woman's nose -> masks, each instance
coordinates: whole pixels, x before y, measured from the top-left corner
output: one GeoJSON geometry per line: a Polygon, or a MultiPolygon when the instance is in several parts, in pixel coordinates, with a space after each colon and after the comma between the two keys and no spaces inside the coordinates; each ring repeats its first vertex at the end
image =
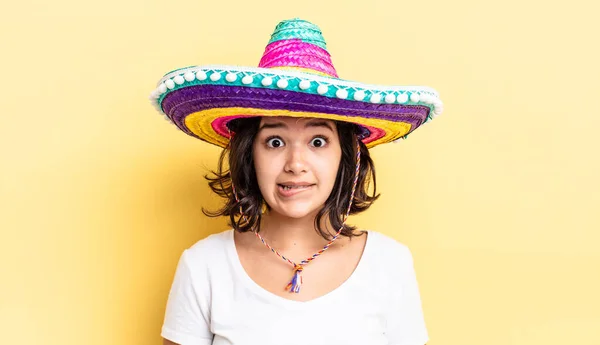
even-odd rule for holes
{"type": "Polygon", "coordinates": [[[297,174],[307,171],[306,156],[304,151],[302,147],[298,147],[298,145],[291,145],[288,150],[287,158],[285,168],[286,172],[297,174]]]}

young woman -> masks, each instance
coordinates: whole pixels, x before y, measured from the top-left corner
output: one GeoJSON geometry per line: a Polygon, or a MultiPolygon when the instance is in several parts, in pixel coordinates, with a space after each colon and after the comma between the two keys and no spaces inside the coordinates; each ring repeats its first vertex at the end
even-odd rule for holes
{"type": "Polygon", "coordinates": [[[185,133],[224,148],[217,171],[207,178],[213,191],[225,199],[224,207],[207,215],[229,217],[232,229],[208,236],[184,251],[179,262],[169,296],[161,335],[165,344],[263,345],[300,344],[382,344],[423,345],[428,339],[411,252],[404,244],[378,232],[358,229],[345,223],[348,215],[364,211],[377,199],[374,167],[367,148],[403,138],[422,124],[441,113],[442,105],[434,89],[423,87],[382,87],[345,81],[338,78],[318,26],[295,18],[278,24],[258,68],[219,66],[191,67],[173,71],[162,78],[151,99],[160,112],[185,133]]]}

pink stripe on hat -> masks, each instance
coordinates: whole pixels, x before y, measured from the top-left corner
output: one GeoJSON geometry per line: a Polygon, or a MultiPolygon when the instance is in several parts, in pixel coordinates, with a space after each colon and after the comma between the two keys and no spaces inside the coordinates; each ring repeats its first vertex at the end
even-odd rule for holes
{"type": "Polygon", "coordinates": [[[276,41],[268,44],[258,67],[268,68],[287,67],[298,67],[310,70],[321,72],[333,77],[338,77],[337,73],[332,63],[330,55],[325,49],[309,43],[304,42],[299,39],[289,39],[276,41]]]}

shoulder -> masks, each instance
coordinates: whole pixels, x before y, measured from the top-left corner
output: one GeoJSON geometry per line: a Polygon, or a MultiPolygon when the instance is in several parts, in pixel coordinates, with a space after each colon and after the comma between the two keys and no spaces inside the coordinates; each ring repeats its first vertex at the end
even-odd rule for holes
{"type": "Polygon", "coordinates": [[[195,268],[206,267],[211,262],[222,262],[221,257],[226,255],[228,246],[230,245],[233,238],[232,229],[212,234],[196,242],[185,250],[182,255],[182,258],[190,268],[197,267],[195,268]]]}
{"type": "Polygon", "coordinates": [[[222,247],[227,245],[233,237],[232,236],[232,229],[227,230],[223,231],[217,233],[211,234],[195,243],[185,250],[192,255],[200,255],[209,253],[216,250],[222,249],[222,247]]]}
{"type": "Polygon", "coordinates": [[[412,255],[411,251],[407,245],[394,238],[389,235],[373,230],[368,230],[371,249],[378,252],[380,257],[387,260],[391,260],[397,263],[399,261],[407,261],[412,264],[412,255]]]}
{"type": "Polygon", "coordinates": [[[369,230],[368,248],[370,260],[368,260],[371,266],[372,271],[379,276],[383,276],[385,280],[405,280],[409,276],[414,274],[414,265],[412,252],[407,245],[389,235],[377,231],[369,230]]]}

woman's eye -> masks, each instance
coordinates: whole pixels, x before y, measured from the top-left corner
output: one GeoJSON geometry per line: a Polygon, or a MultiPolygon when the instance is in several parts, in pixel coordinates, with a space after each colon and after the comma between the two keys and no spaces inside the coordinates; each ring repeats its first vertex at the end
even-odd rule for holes
{"type": "Polygon", "coordinates": [[[318,148],[318,147],[322,147],[326,145],[327,144],[327,140],[326,139],[321,137],[316,137],[318,138],[314,138],[311,142],[311,145],[318,148]]]}
{"type": "Polygon", "coordinates": [[[272,139],[268,139],[267,142],[268,147],[272,148],[276,148],[281,147],[283,146],[283,142],[281,139],[277,138],[270,138],[272,139]]]}

